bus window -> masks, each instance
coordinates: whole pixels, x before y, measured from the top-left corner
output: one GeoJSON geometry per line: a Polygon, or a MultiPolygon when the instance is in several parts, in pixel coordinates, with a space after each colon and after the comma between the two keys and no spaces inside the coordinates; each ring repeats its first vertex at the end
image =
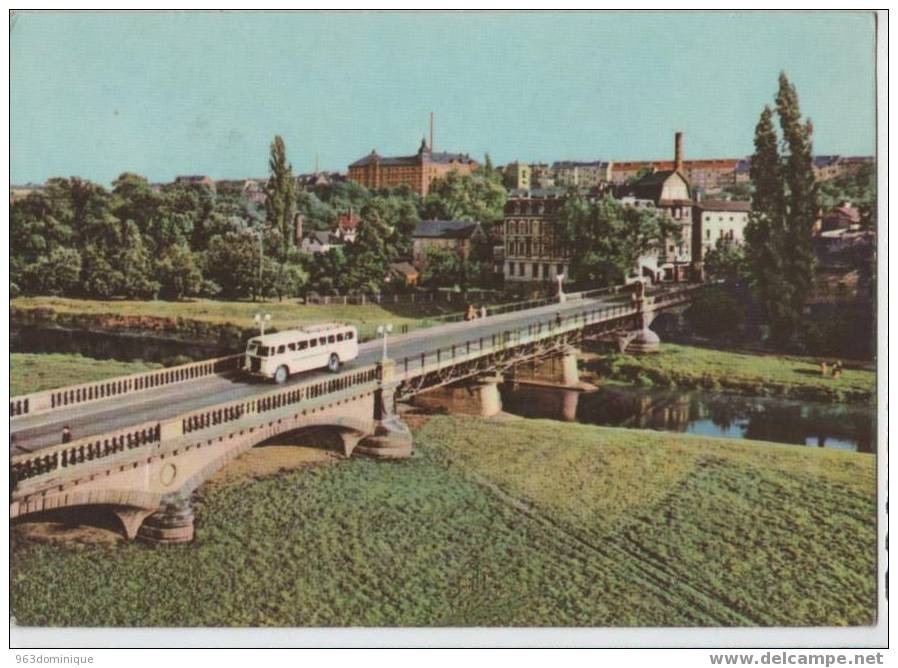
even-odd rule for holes
{"type": "Polygon", "coordinates": [[[298,350],[305,350],[308,346],[308,341],[300,341],[297,345],[298,350]]]}
{"type": "Polygon", "coordinates": [[[284,345],[280,345],[277,350],[278,355],[279,354],[283,354],[285,351],[285,347],[284,345]]]}
{"type": "Polygon", "coordinates": [[[346,332],[346,340],[349,340],[353,339],[353,333],[351,330],[346,332]]]}
{"type": "Polygon", "coordinates": [[[288,347],[288,350],[293,351],[297,350],[296,349],[296,344],[294,343],[289,343],[287,347],[288,347]]]}
{"type": "Polygon", "coordinates": [[[251,355],[253,355],[257,354],[258,349],[258,345],[259,345],[257,341],[251,341],[248,346],[247,353],[251,355]]]}
{"type": "Polygon", "coordinates": [[[342,342],[344,339],[344,335],[341,333],[340,333],[336,335],[336,339],[338,342],[342,342]]]}
{"type": "Polygon", "coordinates": [[[321,337],[319,338],[319,342],[321,345],[325,345],[327,342],[327,338],[325,337],[321,337]]]}
{"type": "Polygon", "coordinates": [[[317,339],[313,339],[310,339],[309,343],[310,347],[316,347],[318,344],[317,339]]]}
{"type": "Polygon", "coordinates": [[[258,354],[262,357],[265,357],[269,355],[269,347],[265,346],[261,346],[260,345],[258,354]]]}
{"type": "Polygon", "coordinates": [[[335,335],[329,335],[328,338],[328,343],[334,343],[335,341],[335,335]]]}

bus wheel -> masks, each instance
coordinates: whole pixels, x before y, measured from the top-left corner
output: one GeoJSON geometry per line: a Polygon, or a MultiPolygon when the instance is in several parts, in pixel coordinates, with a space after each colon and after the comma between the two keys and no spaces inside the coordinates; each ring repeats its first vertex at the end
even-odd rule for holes
{"type": "Polygon", "coordinates": [[[328,368],[331,372],[335,373],[339,371],[340,363],[339,356],[335,353],[331,353],[328,364],[328,368]]]}
{"type": "Polygon", "coordinates": [[[287,367],[282,365],[283,366],[278,367],[274,375],[274,379],[277,384],[283,384],[288,379],[289,373],[287,367]]]}

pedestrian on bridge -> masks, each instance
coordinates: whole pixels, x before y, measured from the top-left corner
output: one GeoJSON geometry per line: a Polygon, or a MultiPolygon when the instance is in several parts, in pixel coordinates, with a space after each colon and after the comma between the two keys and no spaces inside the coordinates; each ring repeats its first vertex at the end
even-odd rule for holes
{"type": "Polygon", "coordinates": [[[71,431],[68,425],[65,425],[62,430],[62,443],[64,444],[68,443],[72,440],[72,436],[71,431]]]}

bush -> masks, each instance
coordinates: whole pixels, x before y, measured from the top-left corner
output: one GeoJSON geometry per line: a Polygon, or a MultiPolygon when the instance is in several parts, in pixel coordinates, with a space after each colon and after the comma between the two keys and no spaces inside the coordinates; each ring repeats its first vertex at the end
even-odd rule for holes
{"type": "Polygon", "coordinates": [[[745,319],[744,306],[725,289],[718,287],[711,287],[698,294],[692,304],[686,312],[685,317],[695,331],[700,335],[713,338],[733,333],[741,327],[745,319]]]}

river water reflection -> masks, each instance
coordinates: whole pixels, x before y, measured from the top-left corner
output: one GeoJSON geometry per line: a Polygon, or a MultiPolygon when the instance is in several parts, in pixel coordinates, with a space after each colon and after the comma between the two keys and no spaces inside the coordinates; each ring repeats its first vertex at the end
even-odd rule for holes
{"type": "Polygon", "coordinates": [[[656,390],[607,385],[591,393],[520,385],[516,388],[506,385],[501,388],[504,410],[521,416],[557,419],[590,424],[659,430],[726,438],[764,440],[782,443],[875,452],[875,414],[872,407],[769,398],[748,397],[714,392],[656,390]]]}

